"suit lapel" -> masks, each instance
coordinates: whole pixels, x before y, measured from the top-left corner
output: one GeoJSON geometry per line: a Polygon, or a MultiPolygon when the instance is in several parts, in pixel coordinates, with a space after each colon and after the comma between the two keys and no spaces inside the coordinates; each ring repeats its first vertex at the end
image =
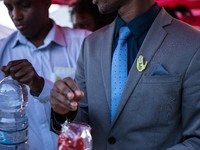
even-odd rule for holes
{"type": "MultiPolygon", "coordinates": [[[[148,32],[144,41],[138,53],[130,71],[129,74],[127,82],[119,104],[118,107],[114,121],[114,123],[122,110],[125,106],[130,96],[133,92],[140,79],[143,74],[143,72],[139,72],[136,67],[137,63],[137,59],[141,54],[144,58],[146,62],[147,60],[149,64],[154,55],[162,43],[167,34],[167,32],[162,28],[167,25],[171,23],[172,18],[165,14],[167,13],[162,9],[155,20],[148,32]]],[[[148,63],[147,66],[148,68],[148,63]]]]}
{"type": "Polygon", "coordinates": [[[111,87],[110,83],[111,79],[111,67],[112,59],[111,61],[112,55],[112,44],[114,32],[115,26],[115,20],[113,23],[107,26],[109,28],[103,32],[102,36],[101,51],[101,66],[103,81],[105,91],[107,100],[110,109],[110,103],[111,87]]]}

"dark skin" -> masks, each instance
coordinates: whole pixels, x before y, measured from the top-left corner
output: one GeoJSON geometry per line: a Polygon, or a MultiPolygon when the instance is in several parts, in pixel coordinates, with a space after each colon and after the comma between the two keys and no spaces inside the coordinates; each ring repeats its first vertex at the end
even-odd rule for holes
{"type": "Polygon", "coordinates": [[[48,10],[51,4],[51,0],[4,0],[4,3],[8,10],[8,14],[18,30],[28,39],[37,47],[41,46],[43,43],[44,39],[52,27],[52,21],[49,19],[48,14],[48,10]]]}
{"type": "Polygon", "coordinates": [[[68,112],[72,111],[76,111],[78,107],[78,103],[84,95],[83,91],[81,91],[77,85],[74,80],[68,77],[61,80],[56,81],[52,90],[51,91],[51,105],[53,110],[58,113],[64,116],[67,115],[68,112]]]}
{"type": "Polygon", "coordinates": [[[86,12],[82,14],[78,13],[74,13],[72,16],[73,27],[75,28],[82,29],[86,29],[91,31],[95,31],[96,29],[96,24],[93,17],[88,13],[86,12]]]}
{"type": "Polygon", "coordinates": [[[8,66],[2,66],[1,69],[4,72],[5,76],[11,75],[10,76],[15,80],[16,80],[21,83],[25,84],[29,86],[31,91],[35,93],[41,93],[42,90],[44,85],[44,79],[38,75],[32,65],[28,60],[24,59],[20,60],[17,60],[11,61],[6,65],[8,66]]]}
{"type": "MultiPolygon", "coordinates": [[[[16,27],[21,33],[23,35],[31,42],[36,46],[34,47],[38,47],[44,44],[44,40],[47,35],[52,27],[53,25],[48,15],[48,10],[51,4],[51,0],[4,0],[4,3],[8,10],[9,15],[16,27]]],[[[1,69],[7,77],[9,75],[14,79],[21,83],[25,84],[29,86],[31,91],[37,93],[41,93],[42,90],[44,85],[44,79],[38,75],[31,63],[27,60],[25,59],[21,59],[23,60],[14,60],[9,62],[6,66],[2,66],[1,69]]]]}

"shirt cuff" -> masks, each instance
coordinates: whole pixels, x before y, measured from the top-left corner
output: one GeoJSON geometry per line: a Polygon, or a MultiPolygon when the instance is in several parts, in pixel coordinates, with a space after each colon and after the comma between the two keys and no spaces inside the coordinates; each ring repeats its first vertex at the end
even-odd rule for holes
{"type": "Polygon", "coordinates": [[[36,99],[40,101],[42,103],[48,103],[50,100],[50,92],[53,87],[53,82],[49,81],[51,80],[45,79],[44,80],[44,86],[41,93],[35,93],[30,91],[31,95],[36,99]]]}

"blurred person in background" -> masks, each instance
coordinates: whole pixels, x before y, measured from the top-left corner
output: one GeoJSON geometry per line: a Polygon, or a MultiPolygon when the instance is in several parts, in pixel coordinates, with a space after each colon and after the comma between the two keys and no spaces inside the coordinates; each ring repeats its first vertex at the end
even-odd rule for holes
{"type": "Polygon", "coordinates": [[[197,16],[194,16],[192,10],[185,6],[177,5],[176,7],[172,8],[168,7],[164,7],[167,12],[172,16],[177,19],[182,20],[182,21],[187,23],[195,27],[198,27],[199,25],[197,16]]]}
{"type": "Polygon", "coordinates": [[[71,16],[72,23],[74,28],[85,29],[92,31],[94,31],[110,23],[116,18],[117,15],[118,14],[114,12],[109,14],[101,14],[99,11],[97,6],[92,3],[92,0],[77,0],[77,2],[76,2],[72,5],[71,16]]]}
{"type": "Polygon", "coordinates": [[[50,112],[51,108],[49,102],[50,90],[55,81],[62,78],[67,75],[73,77],[76,66],[76,61],[78,57],[80,48],[83,40],[90,32],[82,30],[71,29],[66,27],[61,27],[55,24],[55,22],[49,18],[49,8],[51,5],[51,0],[4,0],[4,3],[8,10],[10,17],[18,30],[16,31],[6,38],[0,41],[0,63],[1,69],[6,76],[10,75],[14,79],[27,85],[29,90],[28,101],[28,105],[26,110],[29,121],[28,133],[29,137],[28,141],[30,150],[57,150],[57,135],[49,130],[50,122],[50,112]]]}

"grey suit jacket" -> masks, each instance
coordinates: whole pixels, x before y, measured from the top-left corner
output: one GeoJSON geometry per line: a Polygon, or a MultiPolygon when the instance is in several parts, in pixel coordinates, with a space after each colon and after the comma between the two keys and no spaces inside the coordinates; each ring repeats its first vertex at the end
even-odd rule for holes
{"type": "Polygon", "coordinates": [[[78,67],[76,73],[76,79],[81,89],[85,92],[85,96],[80,105],[76,119],[77,120],[86,122],[90,124],[92,128],[93,144],[93,150],[185,150],[200,150],[200,32],[186,24],[170,17],[163,8],[155,20],[150,29],[136,57],[143,56],[144,60],[148,62],[146,67],[143,71],[139,72],[137,68],[137,59],[135,61],[128,75],[128,80],[122,95],[116,114],[113,126],[110,122],[110,98],[111,93],[110,89],[111,77],[111,58],[112,44],[115,22],[101,29],[87,37],[84,42],[82,48],[78,61],[78,67]]]}

